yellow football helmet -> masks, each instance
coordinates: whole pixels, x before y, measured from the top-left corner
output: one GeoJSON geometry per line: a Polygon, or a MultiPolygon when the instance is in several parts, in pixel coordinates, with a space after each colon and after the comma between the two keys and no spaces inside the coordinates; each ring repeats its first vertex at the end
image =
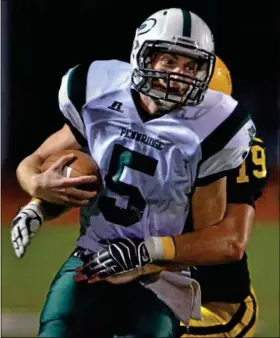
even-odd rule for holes
{"type": "Polygon", "coordinates": [[[212,78],[209,85],[209,88],[216,91],[220,91],[228,95],[232,95],[232,82],[230,72],[226,65],[225,64],[217,55],[216,57],[216,61],[214,70],[212,78]]]}

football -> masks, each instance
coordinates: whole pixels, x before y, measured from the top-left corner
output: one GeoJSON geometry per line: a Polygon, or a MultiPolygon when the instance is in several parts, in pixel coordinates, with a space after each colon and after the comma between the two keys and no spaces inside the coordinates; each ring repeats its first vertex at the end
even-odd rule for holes
{"type": "Polygon", "coordinates": [[[92,175],[97,176],[97,181],[91,184],[87,184],[77,187],[80,189],[91,191],[101,191],[102,182],[100,172],[97,164],[91,156],[84,152],[76,150],[70,150],[64,150],[52,155],[47,158],[41,166],[41,172],[45,171],[54,163],[60,158],[65,155],[74,154],[75,157],[63,168],[63,172],[66,177],[77,177],[87,175],[92,175]]]}

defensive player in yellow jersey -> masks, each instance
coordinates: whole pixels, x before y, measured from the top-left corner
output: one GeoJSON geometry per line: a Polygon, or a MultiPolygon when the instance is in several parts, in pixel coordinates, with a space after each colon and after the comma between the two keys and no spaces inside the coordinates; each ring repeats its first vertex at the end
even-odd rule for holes
{"type": "MultiPolygon", "coordinates": [[[[217,234],[213,231],[207,233],[207,229],[203,229],[208,246],[216,247],[216,251],[220,249],[220,256],[226,255],[227,249],[224,244],[227,243],[227,237],[233,234],[232,228],[236,228],[236,235],[242,238],[239,250],[240,256],[236,262],[216,265],[199,265],[191,271],[201,285],[202,299],[202,320],[191,320],[187,328],[182,322],[180,327],[181,336],[186,338],[195,337],[252,337],[256,329],[258,311],[258,307],[254,292],[251,285],[247,261],[247,256],[245,251],[252,226],[249,215],[255,207],[254,203],[261,195],[267,180],[267,159],[265,147],[263,141],[258,138],[254,138],[254,142],[249,155],[240,167],[231,171],[227,178],[227,214],[223,221],[224,226],[216,229],[217,234]],[[215,236],[219,237],[219,241],[215,240],[215,236]],[[224,232],[221,237],[220,231],[224,232]],[[225,240],[223,243],[223,235],[225,240]]],[[[210,88],[231,95],[232,89],[232,83],[229,70],[221,59],[217,57],[214,75],[210,84],[210,88]]],[[[211,259],[211,253],[208,258],[211,259]]]]}

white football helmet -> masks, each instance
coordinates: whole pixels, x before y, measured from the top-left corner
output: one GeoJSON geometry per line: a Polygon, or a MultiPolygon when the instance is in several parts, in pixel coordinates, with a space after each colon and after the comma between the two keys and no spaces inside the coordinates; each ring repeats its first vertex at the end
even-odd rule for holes
{"type": "Polygon", "coordinates": [[[198,105],[203,99],[211,78],[215,64],[214,43],[213,36],[207,24],[199,17],[195,14],[191,12],[177,8],[171,8],[169,9],[161,10],[153,14],[144,21],[136,31],[130,61],[133,67],[132,84],[137,91],[157,100],[167,110],[179,105],[198,105]],[[160,70],[153,70],[151,67],[151,55],[158,52],[178,54],[198,60],[200,65],[198,72],[195,78],[190,78],[189,76],[178,73],[160,70]],[[190,84],[186,92],[182,95],[171,93],[170,88],[170,81],[171,77],[173,81],[178,81],[182,83],[190,84]],[[157,90],[152,88],[152,80],[159,79],[165,79],[166,87],[165,92],[157,90]],[[172,76],[175,76],[175,80],[172,76]]]}

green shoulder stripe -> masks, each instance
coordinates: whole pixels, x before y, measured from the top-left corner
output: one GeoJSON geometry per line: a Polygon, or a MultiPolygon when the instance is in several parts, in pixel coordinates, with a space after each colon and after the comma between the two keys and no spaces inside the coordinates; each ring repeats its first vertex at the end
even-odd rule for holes
{"type": "Polygon", "coordinates": [[[234,136],[251,118],[249,112],[242,107],[238,104],[232,113],[228,116],[226,120],[221,123],[211,134],[204,139],[201,145],[202,151],[202,157],[201,162],[203,162],[225,147],[226,145],[234,136]]]}
{"type": "Polygon", "coordinates": [[[86,94],[87,78],[88,70],[90,65],[89,63],[87,64],[78,65],[71,70],[68,78],[67,87],[67,93],[70,100],[78,112],[80,113],[82,108],[86,101],[86,94]]]}

